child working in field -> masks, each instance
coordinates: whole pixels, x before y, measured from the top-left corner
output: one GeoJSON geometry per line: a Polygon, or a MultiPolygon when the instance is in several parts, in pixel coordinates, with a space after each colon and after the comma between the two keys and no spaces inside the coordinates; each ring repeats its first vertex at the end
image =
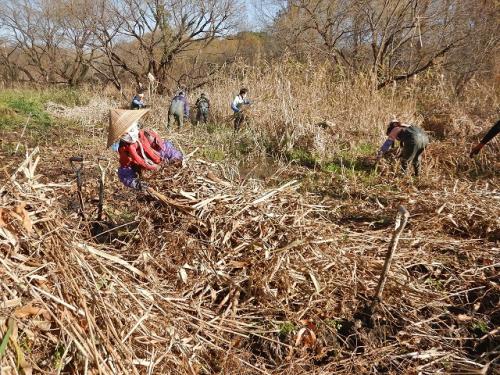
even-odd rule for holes
{"type": "Polygon", "coordinates": [[[143,191],[147,189],[147,184],[139,178],[143,170],[157,170],[162,162],[166,162],[174,164],[181,164],[183,157],[182,153],[175,148],[170,141],[163,140],[153,131],[148,129],[140,130],[138,123],[139,119],[147,113],[150,109],[129,110],[113,109],[111,112],[107,146],[109,147],[118,142],[118,151],[120,159],[120,166],[118,170],[118,176],[121,182],[126,186],[134,189],[143,191]]]}

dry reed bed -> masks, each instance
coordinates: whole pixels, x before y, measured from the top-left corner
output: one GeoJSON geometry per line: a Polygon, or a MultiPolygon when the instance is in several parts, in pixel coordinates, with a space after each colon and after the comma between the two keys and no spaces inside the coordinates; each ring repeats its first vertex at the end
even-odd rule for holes
{"type": "MultiPolygon", "coordinates": [[[[0,337],[4,337],[11,326],[11,340],[0,365],[6,373],[21,366],[26,373],[44,371],[75,373],[180,373],[340,373],[423,373],[493,370],[499,321],[498,248],[485,238],[498,239],[498,187],[484,183],[433,181],[417,190],[413,184],[402,182],[400,193],[375,194],[367,187],[352,191],[352,202],[299,192],[299,182],[291,181],[269,190],[252,181],[238,182],[232,170],[198,160],[194,154],[180,171],[166,170],[150,178],[150,184],[166,195],[177,206],[165,205],[147,196],[137,198],[131,191],[112,194],[108,209],[136,211],[137,226],[107,245],[93,242],[85,224],[66,208],[72,198],[70,181],[55,183],[56,173],[47,180],[36,174],[36,154],[32,154],[2,190],[1,199],[1,304],[0,337]],[[380,274],[397,205],[404,204],[412,214],[408,231],[404,234],[391,271],[381,307],[368,316],[366,311],[380,274]]],[[[19,166],[10,164],[10,174],[19,166]]]]}
{"type": "MultiPolygon", "coordinates": [[[[183,209],[167,207],[148,197],[137,198],[134,192],[114,189],[107,207],[108,215],[136,223],[107,245],[94,242],[86,225],[68,207],[75,189],[57,163],[44,164],[44,176],[36,176],[33,168],[23,169],[0,196],[1,285],[0,338],[12,327],[11,341],[0,366],[7,372],[17,368],[74,373],[305,373],[477,373],[495,372],[499,326],[498,253],[498,164],[488,149],[476,163],[464,156],[468,143],[454,139],[432,144],[426,154],[422,180],[416,183],[397,177],[392,169],[383,169],[375,182],[391,178],[398,191],[368,185],[356,176],[332,177],[333,193],[324,198],[301,191],[300,184],[282,181],[282,188],[267,189],[251,178],[240,179],[236,168],[207,163],[194,155],[184,168],[155,175],[148,181],[183,209]],[[367,316],[367,309],[381,270],[397,205],[404,204],[412,215],[392,268],[381,308],[367,316]],[[485,173],[489,168],[491,180],[476,183],[456,177],[485,173]]],[[[468,87],[467,103],[453,101],[444,85],[429,78],[429,85],[409,85],[407,91],[374,92],[367,77],[331,85],[328,67],[284,65],[255,69],[242,68],[233,78],[222,76],[207,88],[215,120],[228,122],[229,102],[242,84],[249,87],[255,104],[252,110],[251,148],[260,154],[273,142],[282,151],[295,147],[308,150],[324,160],[347,148],[356,156],[356,145],[381,139],[388,114],[419,123],[425,120],[417,102],[423,102],[432,117],[453,114],[451,123],[431,122],[439,136],[471,135],[488,122],[498,98],[481,87],[468,87]],[[326,120],[330,125],[326,130],[315,125],[326,120]],[[474,111],[485,116],[475,119],[474,111]]],[[[96,99],[86,106],[73,109],[50,107],[51,113],[77,121],[83,128],[74,134],[73,151],[93,158],[102,146],[104,107],[96,99]]],[[[153,108],[144,123],[161,130],[169,100],[163,96],[149,98],[153,108]]],[[[170,134],[189,151],[204,133],[187,131],[170,134]]],[[[236,142],[225,131],[204,136],[230,150],[236,142]]],[[[63,163],[64,150],[50,149],[50,157],[63,163]]],[[[97,193],[93,183],[86,184],[86,196],[97,193]]],[[[12,164],[5,167],[10,173],[19,166],[12,164]]],[[[190,93],[192,103],[198,93],[190,93]]]]}

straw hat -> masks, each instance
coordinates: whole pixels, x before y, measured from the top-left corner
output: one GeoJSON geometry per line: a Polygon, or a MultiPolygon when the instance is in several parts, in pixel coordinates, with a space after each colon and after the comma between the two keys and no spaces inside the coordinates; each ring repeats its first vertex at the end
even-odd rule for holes
{"type": "Polygon", "coordinates": [[[111,109],[110,112],[110,122],[109,126],[108,133],[107,147],[109,147],[115,142],[123,136],[131,128],[133,124],[137,121],[149,111],[149,109],[130,110],[116,109],[111,109]]]}

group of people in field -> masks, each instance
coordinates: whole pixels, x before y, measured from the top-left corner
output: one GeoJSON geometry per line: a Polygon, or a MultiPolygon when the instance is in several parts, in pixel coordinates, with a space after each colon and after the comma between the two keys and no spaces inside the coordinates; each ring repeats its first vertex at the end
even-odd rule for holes
{"type": "MultiPolygon", "coordinates": [[[[157,171],[162,163],[181,165],[184,156],[170,141],[162,139],[157,133],[149,129],[140,129],[139,121],[149,110],[144,100],[144,93],[141,92],[134,96],[130,104],[130,109],[111,109],[107,146],[118,152],[120,165],[118,169],[118,177],[125,186],[138,190],[145,191],[149,186],[140,178],[143,171],[157,171]]],[[[189,118],[190,109],[185,91],[179,91],[171,100],[168,113],[167,129],[172,128],[176,123],[179,130],[184,126],[184,120],[189,118]]],[[[247,98],[248,91],[246,88],[242,88],[231,103],[234,119],[234,131],[239,131],[245,119],[244,106],[252,104],[247,98]]],[[[210,101],[205,93],[201,93],[195,104],[197,110],[196,117],[196,125],[208,122],[210,107],[210,101]]]]}
{"type": "MultiPolygon", "coordinates": [[[[190,108],[187,97],[184,91],[179,91],[172,99],[169,106],[167,128],[171,128],[176,122],[178,129],[184,127],[184,121],[190,117],[190,108]]],[[[244,112],[244,106],[251,104],[251,101],[247,98],[248,90],[245,88],[241,88],[239,94],[235,96],[231,104],[231,108],[233,112],[234,122],[234,127],[235,131],[239,131],[243,123],[246,119],[244,112]]],[[[201,93],[200,97],[196,101],[195,106],[197,111],[196,113],[195,126],[201,123],[205,124],[208,122],[210,109],[210,101],[205,93],[201,93]]],[[[133,97],[130,107],[131,110],[142,109],[146,108],[146,105],[144,101],[144,93],[141,92],[133,97]]]]}
{"type": "MultiPolygon", "coordinates": [[[[144,93],[139,93],[133,97],[129,110],[117,109],[111,110],[110,124],[108,136],[108,147],[112,147],[119,154],[120,166],[118,170],[118,177],[125,186],[139,190],[147,189],[147,184],[140,178],[142,171],[148,170],[155,171],[164,162],[178,165],[182,163],[183,155],[170,141],[161,139],[157,133],[149,129],[141,130],[138,123],[139,119],[149,111],[144,101],[144,93]]],[[[429,138],[426,132],[420,127],[403,123],[398,120],[391,120],[386,131],[387,139],[380,148],[375,158],[379,161],[399,140],[401,166],[403,171],[407,171],[408,164],[412,164],[415,176],[419,175],[422,155],[429,142],[429,138]]],[[[184,120],[189,118],[189,105],[185,91],[179,91],[171,100],[168,113],[167,129],[172,128],[176,122],[178,129],[183,128],[184,120]]],[[[242,88],[232,101],[230,107],[233,112],[234,130],[239,131],[246,118],[244,108],[252,102],[247,98],[248,92],[247,88],[242,88]]],[[[196,124],[209,122],[210,102],[206,94],[202,93],[195,103],[196,111],[196,124]]],[[[486,144],[500,132],[500,121],[497,121],[480,142],[471,149],[470,157],[477,155],[486,144]]]]}

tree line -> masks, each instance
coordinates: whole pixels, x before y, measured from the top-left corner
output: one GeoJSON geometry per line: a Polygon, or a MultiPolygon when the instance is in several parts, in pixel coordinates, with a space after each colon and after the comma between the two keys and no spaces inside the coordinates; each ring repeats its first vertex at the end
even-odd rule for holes
{"type": "Polygon", "coordinates": [[[328,61],[342,75],[366,73],[373,77],[375,87],[380,89],[394,82],[404,81],[438,65],[452,78],[458,92],[472,77],[494,73],[500,35],[499,0],[262,0],[257,8],[264,18],[267,6],[278,10],[269,17],[262,33],[239,32],[243,18],[243,3],[236,0],[4,0],[0,5],[0,76],[4,83],[29,82],[39,84],[62,84],[72,86],[88,83],[112,84],[119,90],[131,83],[141,85],[149,79],[162,91],[174,87],[198,87],[208,82],[214,74],[242,58],[255,65],[259,60],[276,61],[286,55],[300,61],[328,61]]]}

